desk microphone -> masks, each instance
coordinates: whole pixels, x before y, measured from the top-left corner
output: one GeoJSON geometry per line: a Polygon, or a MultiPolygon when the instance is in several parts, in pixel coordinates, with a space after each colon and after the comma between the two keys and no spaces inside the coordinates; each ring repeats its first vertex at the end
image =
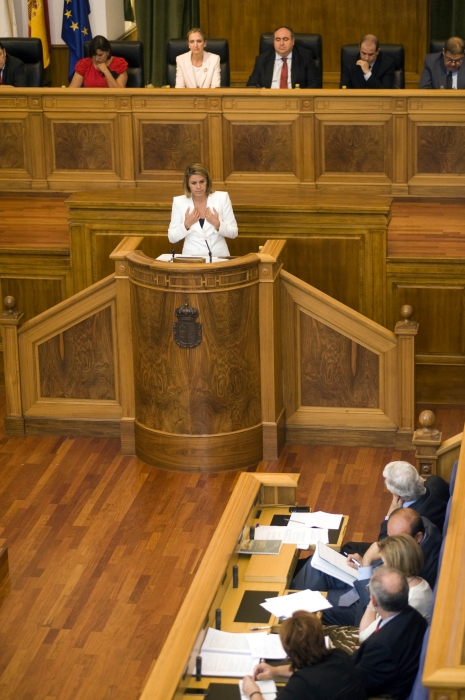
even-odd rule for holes
{"type": "Polygon", "coordinates": [[[205,242],[207,246],[209,253],[210,263],[212,263],[212,253],[209,245],[207,240],[205,238],[205,242]]]}
{"type": "Polygon", "coordinates": [[[221,608],[217,608],[215,612],[215,627],[217,630],[221,630],[221,608]]]}
{"type": "Polygon", "coordinates": [[[174,263],[175,259],[175,253],[178,243],[176,243],[173,248],[172,251],[171,257],[171,261],[170,262],[174,263]]]}
{"type": "Polygon", "coordinates": [[[234,565],[232,569],[233,587],[234,588],[238,588],[238,566],[236,565],[234,565]]]}
{"type": "Polygon", "coordinates": [[[201,681],[202,677],[202,658],[200,655],[196,657],[196,668],[195,673],[196,681],[201,681]]]}

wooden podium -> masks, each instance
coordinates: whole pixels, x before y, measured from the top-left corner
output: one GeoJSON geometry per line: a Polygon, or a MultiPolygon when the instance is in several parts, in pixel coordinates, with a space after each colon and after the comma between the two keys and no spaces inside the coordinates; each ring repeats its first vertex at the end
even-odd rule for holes
{"type": "Polygon", "coordinates": [[[161,468],[177,470],[214,471],[256,465],[263,457],[260,362],[259,297],[259,255],[252,254],[233,260],[212,264],[164,262],[150,258],[138,250],[128,254],[134,362],[135,418],[135,452],[143,461],[161,468]]]}

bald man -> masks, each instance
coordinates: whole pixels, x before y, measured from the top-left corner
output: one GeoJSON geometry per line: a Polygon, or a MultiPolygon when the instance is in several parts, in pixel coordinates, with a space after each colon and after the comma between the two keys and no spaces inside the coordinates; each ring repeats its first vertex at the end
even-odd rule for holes
{"type": "Polygon", "coordinates": [[[372,34],[367,34],[360,40],[360,51],[359,56],[353,57],[343,63],[340,83],[340,87],[362,89],[390,89],[394,87],[395,68],[395,64],[392,58],[384,54],[380,51],[378,37],[372,34]]]}

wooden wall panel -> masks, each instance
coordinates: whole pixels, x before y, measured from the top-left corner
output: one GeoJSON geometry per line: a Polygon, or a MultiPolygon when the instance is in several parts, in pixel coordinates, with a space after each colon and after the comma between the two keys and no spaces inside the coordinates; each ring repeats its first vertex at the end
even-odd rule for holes
{"type": "Polygon", "coordinates": [[[142,172],[153,171],[173,171],[183,172],[187,164],[194,162],[202,162],[203,151],[202,146],[202,124],[198,122],[183,123],[141,122],[142,172]]]}
{"type": "Polygon", "coordinates": [[[21,121],[17,120],[12,121],[2,120],[0,123],[0,169],[25,169],[24,146],[24,140],[23,125],[21,121]]]}
{"type": "Polygon", "coordinates": [[[374,173],[384,173],[386,168],[386,160],[384,130],[381,125],[335,125],[327,124],[324,131],[325,172],[351,172],[374,173]]]}
{"type": "Polygon", "coordinates": [[[275,125],[267,124],[258,125],[231,123],[232,171],[261,172],[275,172],[295,173],[293,128],[292,123],[275,125]]]}
{"type": "Polygon", "coordinates": [[[417,126],[418,149],[417,158],[417,172],[422,173],[461,174],[465,173],[465,126],[442,125],[417,126]]]}
{"type": "Polygon", "coordinates": [[[115,400],[114,355],[112,329],[111,307],[106,308],[53,337],[38,346],[40,382],[40,396],[43,398],[115,400]]]}
{"type": "Polygon", "coordinates": [[[300,312],[300,319],[301,402],[303,406],[361,408],[379,408],[379,362],[378,355],[307,314],[300,312]]]}
{"type": "Polygon", "coordinates": [[[43,312],[63,300],[66,296],[65,282],[64,275],[60,275],[54,278],[38,276],[15,275],[10,277],[2,274],[0,277],[0,292],[2,300],[7,295],[11,295],[15,297],[17,301],[16,308],[24,314],[24,322],[43,312]]]}
{"type": "Polygon", "coordinates": [[[113,155],[113,145],[115,138],[111,123],[68,123],[53,122],[52,127],[54,145],[55,159],[53,169],[70,170],[115,170],[115,165],[113,155]]]}
{"type": "Polygon", "coordinates": [[[260,33],[272,31],[281,24],[291,25],[297,33],[320,33],[323,38],[324,87],[338,86],[340,71],[340,47],[347,43],[358,43],[361,37],[368,32],[377,34],[382,42],[404,44],[407,80],[410,87],[417,86],[429,40],[429,0],[398,0],[390,4],[380,0],[374,0],[368,4],[360,0],[315,0],[297,3],[290,0],[279,2],[275,0],[200,0],[201,25],[209,37],[225,37],[229,41],[232,84],[236,86],[244,85],[253,68],[255,58],[258,53],[260,33]]]}

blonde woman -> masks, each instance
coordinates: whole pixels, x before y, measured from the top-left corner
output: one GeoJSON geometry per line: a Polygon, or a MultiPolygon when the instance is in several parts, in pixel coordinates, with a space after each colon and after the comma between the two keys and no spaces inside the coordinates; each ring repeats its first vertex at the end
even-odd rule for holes
{"type": "Polygon", "coordinates": [[[187,35],[187,42],[189,51],[184,54],[179,55],[176,60],[176,79],[175,88],[216,88],[220,87],[221,80],[220,67],[220,59],[219,55],[211,53],[205,50],[207,45],[206,36],[202,29],[198,28],[194,28],[189,31],[187,35]]]}
{"type": "MultiPolygon", "coordinates": [[[[432,590],[427,581],[417,575],[423,569],[423,554],[421,548],[413,537],[406,533],[388,537],[378,542],[379,553],[384,565],[401,571],[406,577],[409,588],[408,604],[420,612],[428,621],[431,613],[432,590]]],[[[362,642],[370,636],[377,627],[378,621],[375,609],[369,603],[360,622],[360,641],[362,642]]]]}

